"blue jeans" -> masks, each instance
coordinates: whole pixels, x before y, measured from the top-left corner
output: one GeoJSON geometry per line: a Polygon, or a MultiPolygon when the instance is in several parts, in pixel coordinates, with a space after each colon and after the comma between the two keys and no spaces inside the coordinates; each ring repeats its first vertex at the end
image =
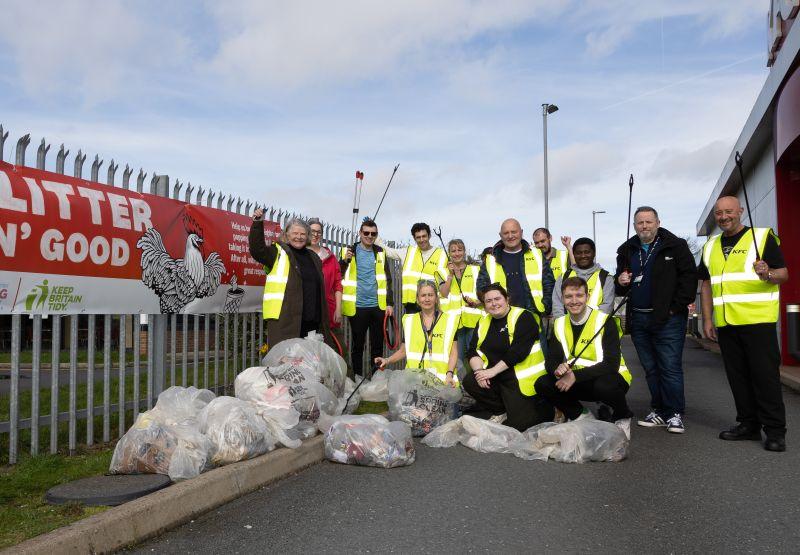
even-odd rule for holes
{"type": "Polygon", "coordinates": [[[640,361],[645,371],[647,383],[650,391],[652,410],[665,419],[676,413],[683,414],[685,410],[684,385],[682,362],[682,356],[687,324],[686,316],[673,314],[664,324],[656,325],[652,323],[652,314],[631,311],[631,336],[640,361]]]}

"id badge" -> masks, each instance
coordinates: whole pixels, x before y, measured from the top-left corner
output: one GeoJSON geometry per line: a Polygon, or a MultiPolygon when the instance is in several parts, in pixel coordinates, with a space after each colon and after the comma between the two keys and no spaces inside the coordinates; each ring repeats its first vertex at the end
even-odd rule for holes
{"type": "Polygon", "coordinates": [[[643,275],[639,275],[634,278],[633,283],[640,284],[643,278],[643,275]]]}

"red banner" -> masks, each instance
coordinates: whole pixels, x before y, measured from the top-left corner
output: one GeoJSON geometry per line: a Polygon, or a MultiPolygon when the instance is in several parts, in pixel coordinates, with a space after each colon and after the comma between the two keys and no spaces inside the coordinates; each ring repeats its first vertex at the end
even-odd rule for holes
{"type": "MultiPolygon", "coordinates": [[[[248,216],[109,186],[39,170],[0,162],[0,290],[5,290],[5,298],[0,294],[0,312],[45,313],[84,313],[223,312],[238,302],[237,311],[258,311],[265,270],[249,256],[248,237],[251,221],[248,216]]],[[[277,223],[266,222],[264,236],[273,241],[281,231],[277,223]]]]}

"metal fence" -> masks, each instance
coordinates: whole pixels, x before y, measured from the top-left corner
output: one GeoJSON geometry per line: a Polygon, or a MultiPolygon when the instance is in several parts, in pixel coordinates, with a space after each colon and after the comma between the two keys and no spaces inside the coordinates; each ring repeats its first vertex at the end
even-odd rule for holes
{"type": "MultiPolygon", "coordinates": [[[[35,315],[30,317],[17,314],[0,317],[0,335],[10,346],[10,369],[7,386],[0,385],[0,463],[7,451],[7,463],[16,464],[21,448],[36,456],[42,452],[57,453],[65,447],[71,455],[81,443],[90,446],[99,441],[106,443],[123,434],[141,411],[152,408],[159,393],[171,385],[205,387],[219,394],[232,392],[233,378],[244,369],[258,364],[265,328],[260,312],[236,314],[173,314],[35,315]]],[[[247,215],[261,205],[236,196],[183,182],[153,173],[146,187],[147,173],[140,169],[132,184],[133,169],[126,164],[120,184],[116,183],[118,164],[112,159],[107,166],[105,185],[149,193],[247,215]]],[[[343,227],[323,221],[323,244],[338,255],[340,248],[356,241],[353,233],[343,227]]],[[[36,168],[65,174],[69,152],[62,143],[57,153],[54,167],[47,168],[48,143],[43,138],[37,150],[36,168]]],[[[267,218],[284,226],[291,217],[308,217],[276,207],[263,207],[267,218]]],[[[25,167],[29,133],[16,141],[15,165],[25,167]]],[[[401,308],[400,266],[395,261],[390,266],[395,292],[395,307],[401,308]]],[[[79,149],[73,160],[73,176],[82,178],[86,155],[79,149]]],[[[91,165],[90,181],[98,182],[104,161],[96,154],[91,165]]],[[[0,160],[4,160],[4,147],[10,134],[0,124],[0,160]]],[[[369,344],[364,349],[364,368],[368,367],[369,344]]],[[[345,321],[345,338],[350,335],[345,321]]]]}

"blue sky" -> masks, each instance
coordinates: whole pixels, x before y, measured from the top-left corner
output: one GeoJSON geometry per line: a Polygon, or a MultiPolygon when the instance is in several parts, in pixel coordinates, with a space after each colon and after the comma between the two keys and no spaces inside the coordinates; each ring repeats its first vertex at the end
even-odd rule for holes
{"type": "Polygon", "coordinates": [[[634,203],[657,206],[664,226],[681,235],[693,235],[695,222],[766,77],[766,0],[729,0],[725,2],[602,0],[339,2],[303,1],[152,2],[82,1],[64,2],[0,0],[0,122],[12,133],[5,160],[20,134],[33,133],[33,148],[42,136],[52,143],[50,167],[59,144],[131,166],[350,226],[354,171],[365,171],[362,212],[373,213],[394,164],[401,166],[378,221],[384,237],[405,240],[412,222],[425,221],[465,240],[470,251],[493,243],[502,218],[519,217],[527,235],[543,223],[541,102],[556,103],[561,109],[549,118],[550,217],[553,234],[591,235],[591,210],[607,210],[598,217],[599,259],[611,267],[614,249],[625,237],[628,174],[635,173],[634,203]]]}

